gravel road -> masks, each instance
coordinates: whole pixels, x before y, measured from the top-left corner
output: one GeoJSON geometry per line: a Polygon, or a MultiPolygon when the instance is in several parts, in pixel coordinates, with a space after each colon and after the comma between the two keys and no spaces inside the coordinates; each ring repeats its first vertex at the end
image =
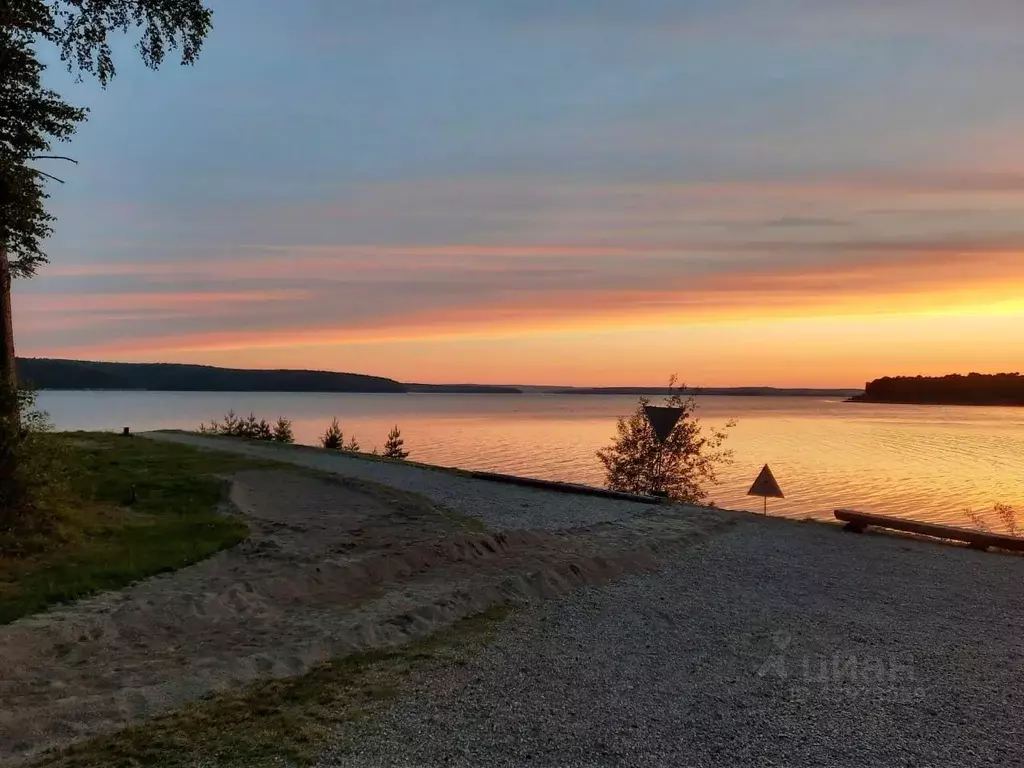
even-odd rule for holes
{"type": "Polygon", "coordinates": [[[320,768],[393,766],[1020,766],[1024,716],[1024,559],[880,535],[855,535],[830,527],[768,519],[741,525],[684,555],[659,574],[630,576],[607,586],[532,606],[511,618],[496,643],[476,657],[416,682],[408,697],[371,722],[341,733],[320,768]]]}
{"type": "Polygon", "coordinates": [[[478,479],[407,465],[370,461],[303,447],[261,445],[175,432],[147,432],[143,437],[278,461],[376,482],[420,494],[459,512],[479,518],[491,529],[545,529],[558,530],[601,522],[628,519],[652,508],[648,505],[614,499],[557,492],[478,479]]]}

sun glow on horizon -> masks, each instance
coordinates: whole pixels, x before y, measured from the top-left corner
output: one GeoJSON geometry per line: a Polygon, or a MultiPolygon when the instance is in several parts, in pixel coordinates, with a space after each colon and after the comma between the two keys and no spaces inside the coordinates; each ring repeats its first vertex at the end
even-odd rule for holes
{"type": "MultiPolygon", "coordinates": [[[[783,0],[770,4],[636,2],[625,12],[612,4],[487,4],[473,13],[443,0],[429,6],[430,35],[410,17],[370,3],[343,21],[310,4],[224,3],[198,69],[164,68],[159,89],[129,67],[109,92],[82,83],[73,93],[94,115],[75,135],[74,153],[83,163],[47,200],[57,224],[45,247],[54,262],[14,288],[17,349],[21,355],[347,370],[413,381],[604,385],[658,383],[673,370],[692,383],[855,387],[882,374],[1024,370],[1024,107],[1014,98],[1024,4],[982,0],[983,10],[948,0],[926,14],[910,3],[783,0]],[[264,51],[269,75],[252,88],[251,50],[264,51]]],[[[63,77],[55,59],[46,77],[63,77]]]]}

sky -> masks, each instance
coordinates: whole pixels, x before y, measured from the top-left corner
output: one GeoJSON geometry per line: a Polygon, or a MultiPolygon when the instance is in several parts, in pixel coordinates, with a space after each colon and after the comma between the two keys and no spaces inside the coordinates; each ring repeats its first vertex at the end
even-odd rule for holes
{"type": "Polygon", "coordinates": [[[362,372],[408,381],[651,386],[674,372],[687,384],[855,387],[882,375],[1024,370],[1024,119],[1024,5],[1017,0],[520,0],[213,0],[214,29],[196,66],[145,70],[128,41],[118,41],[118,76],[107,89],[69,77],[54,58],[48,82],[92,113],[67,150],[80,164],[57,169],[67,184],[51,188],[57,231],[46,247],[52,262],[14,288],[19,355],[108,360],[190,362],[241,367],[296,367],[362,372]]]}

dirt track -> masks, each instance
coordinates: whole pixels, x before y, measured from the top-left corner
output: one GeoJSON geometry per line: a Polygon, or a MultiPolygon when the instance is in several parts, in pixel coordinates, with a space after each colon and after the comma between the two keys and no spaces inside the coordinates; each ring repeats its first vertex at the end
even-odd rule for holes
{"type": "Polygon", "coordinates": [[[287,471],[239,473],[233,480],[232,500],[253,531],[245,543],[186,569],[0,627],[0,761],[17,760],[49,746],[114,728],[162,712],[219,688],[244,684],[260,677],[296,675],[325,660],[365,648],[404,642],[501,601],[559,596],[577,586],[602,584],[620,573],[653,570],[660,559],[735,523],[739,517],[706,511],[681,517],[666,508],[646,508],[635,520],[600,523],[563,532],[541,531],[472,532],[456,519],[418,497],[341,478],[329,481],[287,471]]]}

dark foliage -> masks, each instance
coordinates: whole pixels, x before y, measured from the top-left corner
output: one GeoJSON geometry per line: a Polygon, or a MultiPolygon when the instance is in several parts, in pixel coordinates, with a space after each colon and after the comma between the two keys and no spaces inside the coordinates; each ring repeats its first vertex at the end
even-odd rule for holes
{"type": "Polygon", "coordinates": [[[389,433],[384,447],[383,456],[387,458],[403,460],[407,458],[411,454],[404,447],[404,441],[400,430],[396,424],[389,433]]]}
{"type": "Polygon", "coordinates": [[[322,437],[320,442],[323,448],[331,450],[344,450],[344,435],[341,429],[337,418],[334,418],[322,437]]]}
{"type": "Polygon", "coordinates": [[[993,507],[991,515],[979,513],[969,508],[965,510],[965,515],[974,528],[989,533],[994,531],[989,517],[994,516],[999,522],[1000,532],[1013,537],[1021,537],[1023,532],[1019,522],[1016,508],[1008,504],[998,503],[993,507]]]}
{"type": "Polygon", "coordinates": [[[136,45],[145,66],[158,69],[169,50],[181,50],[181,64],[190,65],[196,61],[202,45],[212,26],[212,12],[204,6],[202,0],[44,0],[36,0],[32,5],[45,8],[48,18],[44,33],[47,39],[56,44],[69,71],[94,75],[104,87],[114,76],[116,71],[108,39],[111,33],[128,33],[135,28],[142,33],[136,45]]]}
{"type": "Polygon", "coordinates": [[[168,50],[180,48],[184,65],[194,61],[211,24],[211,12],[198,0],[2,0],[0,7],[0,319],[0,433],[0,489],[0,513],[6,520],[35,518],[35,524],[44,524],[40,498],[32,498],[29,489],[39,485],[41,468],[32,462],[31,441],[18,442],[20,418],[15,367],[10,277],[30,277],[47,259],[41,244],[51,234],[54,217],[46,209],[46,180],[60,180],[38,164],[66,158],[49,156],[53,143],[68,141],[87,112],[68,104],[59,94],[42,86],[43,66],[35,48],[41,42],[55,43],[70,71],[95,75],[104,86],[116,74],[108,36],[137,28],[142,31],[137,47],[146,66],[157,68],[168,50]]]}
{"type": "Polygon", "coordinates": [[[874,402],[937,404],[988,405],[1024,405],[1024,378],[1018,373],[1008,373],[989,375],[973,373],[967,375],[950,375],[942,377],[886,377],[867,383],[864,395],[852,399],[857,401],[874,402]]]}
{"type": "Polygon", "coordinates": [[[246,417],[238,417],[233,410],[229,410],[222,420],[213,420],[208,424],[202,423],[199,427],[200,434],[215,435],[282,443],[294,443],[291,421],[280,417],[273,426],[264,419],[257,419],[252,412],[246,417]]]}
{"type": "Polygon", "coordinates": [[[49,359],[21,358],[18,363],[19,377],[38,389],[129,389],[163,391],[268,391],[291,392],[384,392],[405,393],[405,386],[391,379],[357,374],[299,370],[263,370],[233,369],[184,364],[112,363],[49,359]]]}
{"type": "MultiPolygon", "coordinates": [[[[616,436],[610,446],[596,452],[605,469],[607,487],[613,490],[639,494],[665,493],[671,499],[686,503],[701,503],[707,500],[706,485],[716,482],[716,470],[719,465],[731,461],[731,452],[722,448],[728,434],[723,430],[713,430],[705,435],[700,421],[695,415],[697,404],[694,395],[684,395],[685,388],[675,389],[676,377],[670,378],[669,395],[664,402],[665,406],[682,408],[682,416],[664,444],[659,444],[644,412],[644,407],[651,401],[641,396],[637,410],[629,417],[618,419],[616,436]]],[[[735,423],[729,422],[726,429],[735,423]]]]}
{"type": "Polygon", "coordinates": [[[135,28],[142,30],[137,46],[145,65],[155,69],[162,63],[168,50],[181,49],[183,65],[193,63],[211,26],[211,12],[198,0],[4,0],[0,15],[0,246],[8,250],[13,274],[17,277],[31,276],[46,259],[40,244],[51,233],[54,217],[45,210],[45,180],[54,176],[35,167],[35,160],[45,160],[54,142],[68,141],[88,113],[67,103],[59,94],[41,85],[45,67],[37,58],[36,43],[44,40],[56,45],[70,71],[95,75],[104,86],[116,74],[108,37],[113,33],[126,33],[135,28]]]}
{"type": "Polygon", "coordinates": [[[274,442],[285,444],[290,444],[294,443],[294,436],[291,421],[282,417],[279,417],[273,428],[272,438],[274,442]]]}
{"type": "MultiPolygon", "coordinates": [[[[45,413],[36,410],[34,392],[22,390],[15,394],[14,407],[7,403],[0,403],[6,413],[16,408],[20,416],[16,422],[0,419],[0,492],[0,554],[9,555],[31,554],[40,542],[52,541],[58,524],[62,495],[67,479],[63,444],[54,439],[45,413]]],[[[0,388],[0,400],[12,396],[7,388],[0,388]]]]}
{"type": "Polygon", "coordinates": [[[48,175],[34,167],[34,161],[52,151],[52,143],[68,141],[87,112],[69,105],[55,92],[42,86],[42,76],[45,66],[39,62],[35,48],[36,39],[47,36],[51,16],[47,7],[36,0],[5,0],[0,16],[0,246],[7,250],[13,277],[31,276],[46,259],[40,243],[51,234],[54,217],[45,210],[45,181],[48,175]]]}

